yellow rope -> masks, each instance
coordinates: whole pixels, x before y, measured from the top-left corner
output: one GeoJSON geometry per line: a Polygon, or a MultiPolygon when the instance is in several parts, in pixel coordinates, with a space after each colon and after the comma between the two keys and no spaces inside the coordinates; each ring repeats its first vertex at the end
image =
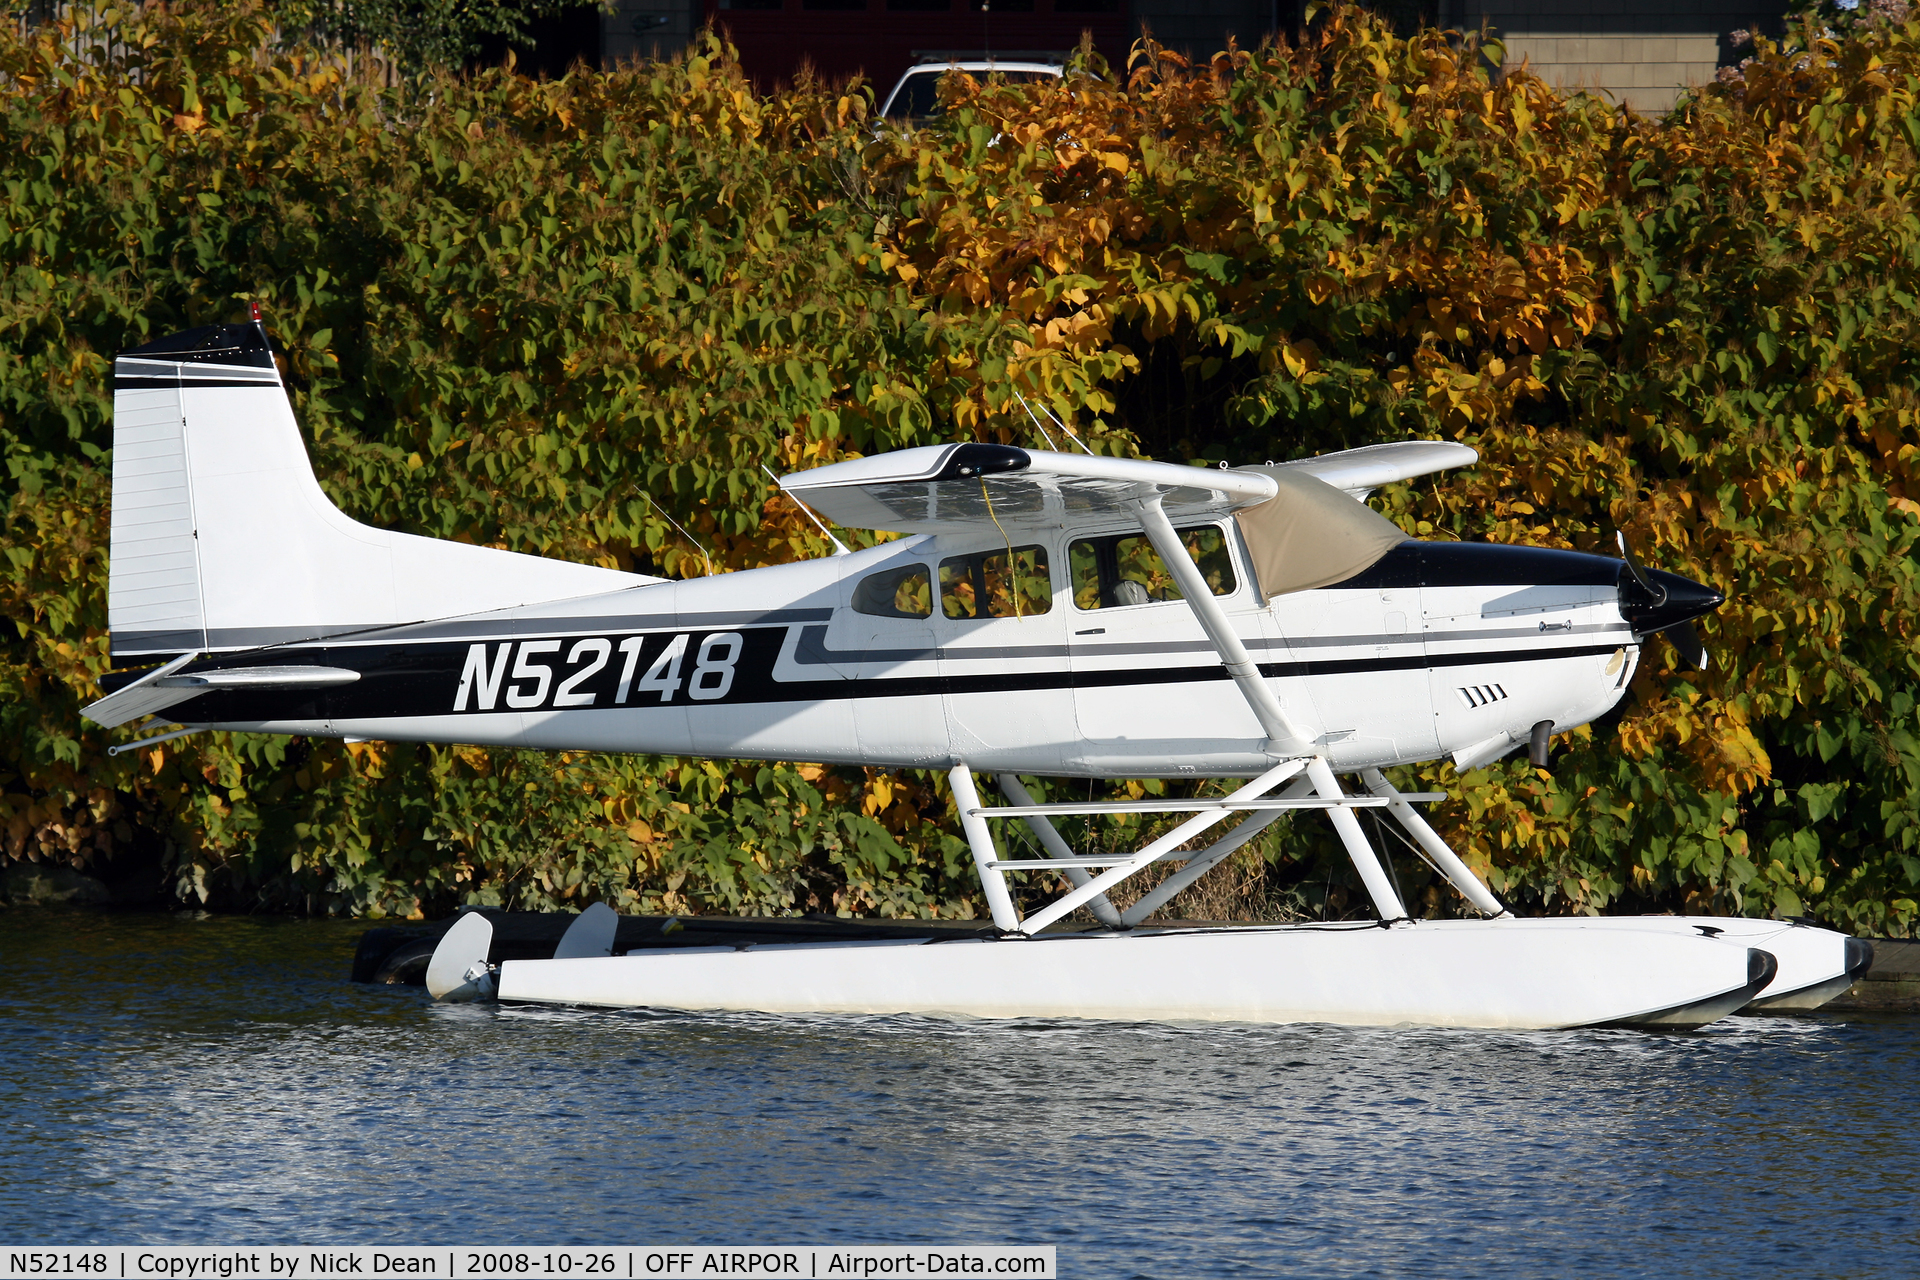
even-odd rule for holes
{"type": "MultiPolygon", "coordinates": [[[[980,485],[982,493],[989,515],[996,527],[1002,534],[1008,553],[1008,571],[1010,588],[1016,619],[1021,617],[1020,591],[1014,554],[1010,536],[998,520],[992,504],[984,476],[980,476],[980,485]]],[[[990,600],[982,603],[990,605],[990,600]]]]}

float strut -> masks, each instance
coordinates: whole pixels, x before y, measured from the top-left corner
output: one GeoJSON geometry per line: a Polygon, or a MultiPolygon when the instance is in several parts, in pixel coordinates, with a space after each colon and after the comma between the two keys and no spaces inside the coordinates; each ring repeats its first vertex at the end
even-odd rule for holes
{"type": "MultiPolygon", "coordinates": [[[[1207,848],[1192,856],[1184,868],[1157,886],[1123,914],[1122,919],[1128,925],[1138,924],[1278,819],[1287,810],[1273,809],[1254,813],[1207,848]]],[[[1279,794],[1282,800],[1303,796],[1314,788],[1311,779],[1297,779],[1279,794]]]]}
{"type": "Polygon", "coordinates": [[[1389,812],[1412,837],[1460,893],[1482,914],[1491,918],[1511,916],[1496,896],[1451,849],[1412,806],[1406,802],[1378,769],[1366,769],[1360,774],[1372,795],[1389,797],[1389,812]]]}
{"type": "MultiPolygon", "coordinates": [[[[1328,809],[1328,815],[1376,907],[1380,919],[1385,922],[1402,921],[1408,919],[1405,909],[1351,809],[1343,808],[1328,809]]],[[[1344,795],[1324,756],[1315,756],[1307,766],[1308,776],[1323,799],[1337,799],[1344,795]]]]}
{"type": "Polygon", "coordinates": [[[1232,811],[1235,802],[1262,798],[1303,769],[1304,760],[1286,760],[1224,798],[1223,808],[1196,814],[1146,846],[1126,861],[1113,866],[1030,917],[1023,926],[1027,933],[1034,934],[1096,896],[1104,893],[1222,820],[1232,811]]]}
{"type": "Polygon", "coordinates": [[[962,827],[974,855],[982,888],[988,902],[994,925],[1003,932],[1019,931],[1020,921],[1002,872],[993,866],[999,857],[986,821],[978,813],[981,803],[969,766],[963,761],[953,766],[949,776],[962,827]]]}

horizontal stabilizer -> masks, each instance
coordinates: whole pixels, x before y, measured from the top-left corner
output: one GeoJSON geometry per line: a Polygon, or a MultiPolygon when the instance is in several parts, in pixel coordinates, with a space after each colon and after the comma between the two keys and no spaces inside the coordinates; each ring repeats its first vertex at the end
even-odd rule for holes
{"type": "Polygon", "coordinates": [[[199,673],[166,676],[154,682],[161,687],[187,689],[199,692],[230,689],[265,690],[332,687],[354,683],[361,678],[361,672],[341,668],[307,665],[275,665],[216,670],[199,673]]]}
{"type": "Polygon", "coordinates": [[[161,684],[201,655],[188,653],[152,671],[113,693],[82,708],[81,715],[104,727],[112,728],[167,709],[196,697],[203,689],[183,688],[161,684]]]}
{"type": "Polygon", "coordinates": [[[184,703],[204,693],[231,690],[257,691],[337,687],[359,681],[361,672],[340,668],[310,665],[274,665],[210,670],[190,673],[180,671],[201,655],[191,652],[143,676],[128,685],[82,709],[82,715],[108,728],[184,703]]]}

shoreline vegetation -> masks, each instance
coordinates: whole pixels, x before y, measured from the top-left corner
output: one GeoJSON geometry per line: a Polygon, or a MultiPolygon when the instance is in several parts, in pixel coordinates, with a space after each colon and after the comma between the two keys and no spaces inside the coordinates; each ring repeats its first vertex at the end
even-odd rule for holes
{"type": "MultiPolygon", "coordinates": [[[[1425,30],[1403,38],[1363,9],[1325,9],[1296,41],[1189,63],[1144,42],[1121,69],[1084,50],[1059,84],[1006,86],[947,76],[944,117],[914,134],[875,126],[871,86],[807,82],[758,92],[711,35],[677,59],[536,82],[505,71],[353,79],[350,61],[287,41],[266,7],[184,1],[0,30],[0,445],[5,449],[5,642],[0,665],[0,887],[86,878],[209,909],[416,918],[471,904],[560,911],[603,899],[624,913],[984,916],[942,778],[923,772],[201,734],[117,758],[78,713],[104,670],[112,355],[151,336],[265,310],[323,486],[350,515],[375,525],[679,577],[825,554],[828,545],[764,474],[960,437],[1043,445],[1012,392],[1042,400],[1101,451],[1205,464],[1259,462],[1415,436],[1463,440],[1482,453],[1475,469],[1385,489],[1373,503],[1410,534],[1603,551],[1623,529],[1646,561],[1724,590],[1729,603],[1701,627],[1714,662],[1699,674],[1654,640],[1618,712],[1558,740],[1551,776],[1513,759],[1457,777],[1450,763],[1399,771],[1406,789],[1451,791],[1434,823],[1521,912],[1686,910],[1811,917],[1855,933],[1910,937],[1920,894],[1920,165],[1920,23],[1884,4],[1831,23],[1809,16],[1657,120],[1556,91],[1522,69],[1491,77],[1475,38],[1425,30]]],[[[1170,910],[1228,920],[1360,915],[1364,902],[1331,835],[1285,819],[1170,910]]],[[[1458,898],[1384,836],[1415,911],[1458,915],[1458,898]]],[[[1153,818],[1068,832],[1096,849],[1138,842],[1153,818]]]]}

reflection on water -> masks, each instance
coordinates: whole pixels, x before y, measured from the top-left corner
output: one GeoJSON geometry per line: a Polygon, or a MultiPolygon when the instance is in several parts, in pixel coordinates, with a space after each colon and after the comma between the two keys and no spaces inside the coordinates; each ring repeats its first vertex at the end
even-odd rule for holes
{"type": "Polygon", "coordinates": [[[431,1005],[419,990],[351,985],[345,975],[360,925],[15,912],[0,917],[0,1108],[0,1238],[7,1242],[1053,1243],[1067,1275],[1626,1274],[1906,1274],[1920,1255],[1911,1100],[1919,1080],[1913,1023],[1901,1020],[1735,1019],[1689,1036],[935,1021],[911,1018],[700,1016],[431,1005]]]}

